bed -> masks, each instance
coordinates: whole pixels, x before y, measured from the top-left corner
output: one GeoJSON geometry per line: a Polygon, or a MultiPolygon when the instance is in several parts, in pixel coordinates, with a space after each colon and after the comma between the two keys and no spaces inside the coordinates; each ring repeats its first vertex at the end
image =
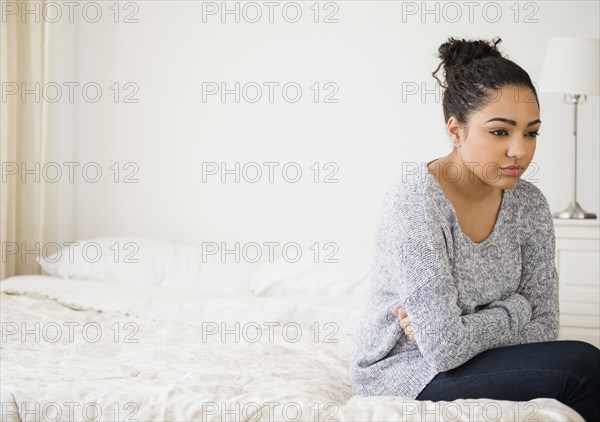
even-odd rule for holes
{"type": "MultiPolygon", "coordinates": [[[[0,283],[2,334],[0,366],[2,421],[310,421],[412,421],[435,420],[470,421],[511,421],[515,420],[572,421],[583,420],[574,410],[553,399],[543,398],[522,402],[477,399],[442,402],[419,401],[401,397],[364,397],[352,394],[347,372],[352,350],[353,332],[359,321],[364,299],[364,271],[355,277],[353,284],[361,288],[349,290],[348,283],[330,283],[326,292],[314,290],[315,282],[325,275],[293,267],[300,275],[286,286],[276,265],[267,267],[268,274],[254,268],[249,290],[206,289],[193,283],[166,283],[168,270],[163,267],[141,274],[128,273],[116,278],[98,274],[100,266],[96,263],[94,278],[69,278],[68,274],[46,266],[53,274],[10,277],[0,283]],[[161,274],[151,282],[144,283],[153,274],[161,274]]],[[[185,268],[178,253],[177,269],[185,268]]],[[[341,280],[352,275],[342,272],[341,280]]]]}

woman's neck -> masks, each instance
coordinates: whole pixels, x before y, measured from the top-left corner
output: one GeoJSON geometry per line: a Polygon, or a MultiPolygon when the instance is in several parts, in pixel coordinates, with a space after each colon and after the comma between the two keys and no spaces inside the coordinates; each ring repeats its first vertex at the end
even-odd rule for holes
{"type": "Polygon", "coordinates": [[[465,165],[460,157],[454,151],[442,158],[429,164],[427,169],[437,178],[439,185],[443,187],[445,192],[449,192],[454,196],[459,197],[463,202],[470,203],[479,203],[487,200],[491,197],[502,194],[501,189],[491,186],[482,180],[465,165]]]}

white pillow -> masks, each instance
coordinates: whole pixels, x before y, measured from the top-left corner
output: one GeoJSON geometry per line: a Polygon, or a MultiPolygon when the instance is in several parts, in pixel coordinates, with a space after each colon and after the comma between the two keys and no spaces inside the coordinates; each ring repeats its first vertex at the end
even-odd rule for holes
{"type": "Polygon", "coordinates": [[[301,295],[308,294],[334,296],[347,295],[360,296],[366,293],[370,276],[370,252],[355,254],[346,254],[345,259],[340,259],[338,263],[315,263],[309,260],[305,262],[299,261],[295,263],[287,262],[280,257],[275,259],[273,263],[261,263],[255,272],[250,283],[250,289],[254,295],[261,296],[301,295]]]}
{"type": "Polygon", "coordinates": [[[256,264],[239,263],[224,264],[215,260],[202,263],[200,248],[193,245],[178,244],[141,237],[110,236],[77,241],[78,245],[71,246],[71,254],[66,246],[47,256],[38,256],[37,261],[41,266],[45,274],[68,279],[93,280],[134,284],[142,286],[160,286],[172,288],[193,288],[208,292],[222,293],[251,294],[248,283],[256,264]]]}

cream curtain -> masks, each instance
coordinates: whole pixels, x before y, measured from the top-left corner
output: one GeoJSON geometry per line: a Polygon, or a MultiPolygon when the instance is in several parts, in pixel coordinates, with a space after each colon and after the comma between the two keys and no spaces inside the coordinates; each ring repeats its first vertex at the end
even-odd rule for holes
{"type": "MultiPolygon", "coordinates": [[[[1,59],[0,76],[4,98],[1,99],[0,151],[2,166],[0,221],[2,252],[0,279],[15,275],[26,274],[40,274],[40,269],[34,257],[42,247],[43,180],[35,181],[36,174],[26,174],[26,179],[22,181],[25,168],[30,171],[42,165],[44,104],[42,99],[30,93],[23,99],[21,93],[22,89],[33,90],[39,84],[38,93],[44,84],[45,64],[44,56],[45,34],[44,18],[35,23],[35,16],[29,15],[25,20],[18,15],[6,15],[6,22],[0,22],[1,59]],[[17,95],[7,95],[16,85],[18,89],[17,95]]],[[[46,1],[36,1],[41,11],[46,1]]],[[[20,1],[15,5],[23,5],[20,1]]]]}

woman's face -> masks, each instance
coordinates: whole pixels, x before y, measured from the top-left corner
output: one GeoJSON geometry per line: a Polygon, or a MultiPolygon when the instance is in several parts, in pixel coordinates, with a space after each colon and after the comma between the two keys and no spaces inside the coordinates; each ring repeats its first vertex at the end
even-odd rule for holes
{"type": "Polygon", "coordinates": [[[506,86],[491,95],[485,107],[471,115],[466,133],[461,133],[460,155],[465,166],[486,184],[502,189],[509,189],[513,187],[532,161],[536,147],[536,136],[541,124],[540,120],[540,112],[534,94],[530,89],[511,86],[506,86]],[[514,165],[522,166],[522,170],[516,173],[502,168],[514,165]]]}

